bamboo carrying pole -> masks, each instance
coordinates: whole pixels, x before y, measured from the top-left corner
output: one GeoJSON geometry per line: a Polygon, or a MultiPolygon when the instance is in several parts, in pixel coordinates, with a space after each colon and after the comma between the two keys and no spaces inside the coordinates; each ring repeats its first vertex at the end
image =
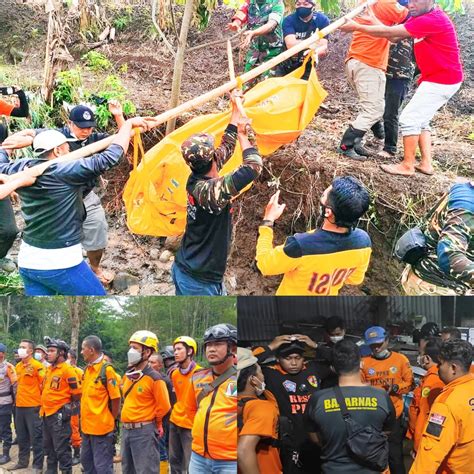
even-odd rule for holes
{"type": "MultiPolygon", "coordinates": [[[[352,19],[361,14],[364,10],[379,0],[368,0],[326,27],[282,53],[248,72],[241,75],[239,81],[235,78],[212,90],[195,98],[181,104],[176,107],[154,117],[152,127],[156,127],[172,119],[177,117],[190,110],[206,103],[234,89],[239,85],[249,81],[298,53],[309,48],[319,39],[333,32],[346,23],[346,19],[352,19]]],[[[115,134],[104,139],[86,146],[80,149],[34,167],[28,170],[28,174],[36,176],[40,176],[48,167],[56,163],[70,162],[79,158],[90,156],[103,150],[109,146],[113,141],[115,134]]]]}

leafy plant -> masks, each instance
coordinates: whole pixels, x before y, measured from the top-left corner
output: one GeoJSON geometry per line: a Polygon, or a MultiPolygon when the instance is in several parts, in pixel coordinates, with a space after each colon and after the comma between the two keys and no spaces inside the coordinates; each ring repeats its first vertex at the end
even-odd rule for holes
{"type": "Polygon", "coordinates": [[[103,54],[99,52],[95,51],[90,51],[83,55],[81,59],[85,62],[87,67],[92,71],[97,72],[102,72],[110,70],[112,68],[112,64],[110,60],[103,54]]]}
{"type": "Polygon", "coordinates": [[[23,284],[21,278],[19,274],[15,272],[16,273],[8,274],[0,273],[0,295],[4,296],[16,294],[22,294],[23,290],[23,284]]]}
{"type": "Polygon", "coordinates": [[[76,68],[65,71],[59,72],[56,79],[56,87],[53,93],[54,103],[57,105],[61,106],[63,102],[72,103],[78,103],[80,99],[82,88],[82,78],[80,70],[77,68],[76,68]]]}
{"type": "Polygon", "coordinates": [[[115,17],[113,21],[113,25],[117,31],[123,31],[129,26],[133,19],[132,11],[133,13],[133,11],[131,6],[128,7],[120,11],[120,13],[115,17]]]}

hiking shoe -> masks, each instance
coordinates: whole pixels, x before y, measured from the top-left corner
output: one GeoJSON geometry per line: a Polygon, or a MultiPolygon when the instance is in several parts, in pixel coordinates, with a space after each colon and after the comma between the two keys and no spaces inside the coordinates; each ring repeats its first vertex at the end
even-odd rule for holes
{"type": "Polygon", "coordinates": [[[10,462],[11,460],[10,456],[7,454],[3,454],[5,455],[0,456],[0,465],[6,464],[10,462]]]}
{"type": "Polygon", "coordinates": [[[26,469],[28,468],[28,464],[23,464],[17,463],[17,464],[10,468],[9,467],[9,471],[19,470],[22,469],[26,469]]]}

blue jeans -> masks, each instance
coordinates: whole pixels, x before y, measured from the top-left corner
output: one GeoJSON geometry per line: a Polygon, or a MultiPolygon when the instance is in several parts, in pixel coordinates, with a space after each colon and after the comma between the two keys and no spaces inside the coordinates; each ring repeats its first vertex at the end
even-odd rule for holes
{"type": "Polygon", "coordinates": [[[37,270],[22,268],[18,269],[24,283],[25,291],[25,295],[30,296],[61,295],[90,296],[102,296],[106,295],[106,291],[97,277],[86,263],[84,260],[79,265],[65,269],[51,270],[37,270]]]}
{"type": "Polygon", "coordinates": [[[237,461],[233,461],[217,460],[203,457],[193,451],[191,457],[189,468],[189,474],[237,474],[237,461]]]}
{"type": "Polygon", "coordinates": [[[176,264],[173,264],[172,269],[172,279],[176,289],[175,294],[178,296],[184,295],[193,296],[224,296],[227,294],[223,282],[219,283],[204,282],[195,279],[195,278],[181,270],[176,264]]]}

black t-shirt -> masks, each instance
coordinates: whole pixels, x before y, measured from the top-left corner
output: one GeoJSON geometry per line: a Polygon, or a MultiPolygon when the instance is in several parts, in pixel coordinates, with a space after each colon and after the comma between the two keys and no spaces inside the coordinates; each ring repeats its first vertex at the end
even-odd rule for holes
{"type": "MultiPolygon", "coordinates": [[[[317,392],[313,395],[306,409],[305,421],[307,430],[318,434],[322,444],[322,473],[344,473],[371,474],[375,472],[358,464],[349,456],[346,446],[347,435],[345,423],[342,417],[333,388],[328,388],[317,392]]],[[[352,418],[363,426],[371,425],[379,430],[390,431],[395,421],[395,409],[387,393],[383,390],[368,386],[366,387],[340,387],[346,402],[347,407],[352,418]]]]}

